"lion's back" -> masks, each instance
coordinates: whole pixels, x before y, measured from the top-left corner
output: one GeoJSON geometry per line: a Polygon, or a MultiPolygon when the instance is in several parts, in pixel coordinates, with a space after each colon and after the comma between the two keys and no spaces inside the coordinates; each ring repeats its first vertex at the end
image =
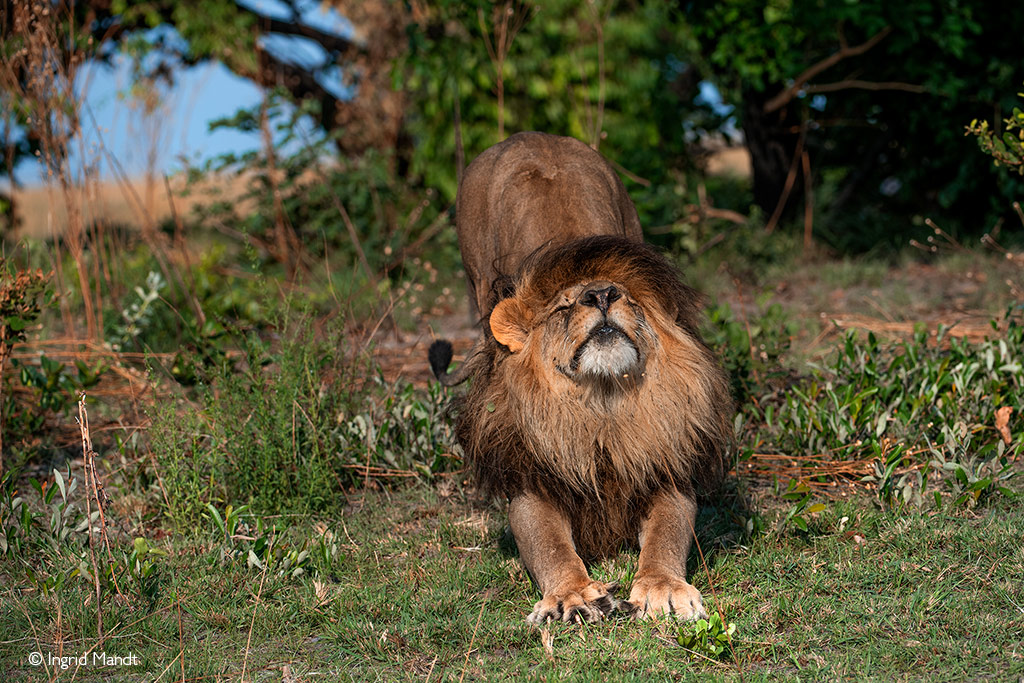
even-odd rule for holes
{"type": "Polygon", "coordinates": [[[457,196],[456,220],[460,246],[471,290],[481,312],[486,312],[491,286],[498,277],[515,273],[525,258],[540,249],[553,247],[581,238],[598,235],[615,235],[642,242],[642,231],[636,210],[618,176],[601,155],[577,139],[532,132],[516,134],[483,152],[467,168],[457,196]]]}

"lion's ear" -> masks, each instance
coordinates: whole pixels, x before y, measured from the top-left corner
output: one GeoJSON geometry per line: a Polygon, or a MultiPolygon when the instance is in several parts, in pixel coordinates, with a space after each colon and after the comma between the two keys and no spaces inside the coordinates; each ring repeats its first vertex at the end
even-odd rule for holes
{"type": "Polygon", "coordinates": [[[524,347],[528,332],[528,326],[532,317],[526,305],[517,296],[501,300],[492,311],[489,318],[489,323],[492,334],[497,341],[507,347],[513,354],[519,351],[524,347]]]}

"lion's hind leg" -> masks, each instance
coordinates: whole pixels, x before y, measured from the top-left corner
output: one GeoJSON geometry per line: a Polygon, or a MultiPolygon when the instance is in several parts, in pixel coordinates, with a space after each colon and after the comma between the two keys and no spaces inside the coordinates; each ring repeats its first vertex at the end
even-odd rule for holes
{"type": "Polygon", "coordinates": [[[625,604],[613,596],[615,585],[591,580],[583,562],[577,553],[573,543],[570,522],[558,508],[535,494],[524,493],[513,498],[509,507],[509,520],[523,563],[542,591],[543,596],[527,619],[531,623],[542,624],[550,620],[581,623],[599,621],[625,604]]]}

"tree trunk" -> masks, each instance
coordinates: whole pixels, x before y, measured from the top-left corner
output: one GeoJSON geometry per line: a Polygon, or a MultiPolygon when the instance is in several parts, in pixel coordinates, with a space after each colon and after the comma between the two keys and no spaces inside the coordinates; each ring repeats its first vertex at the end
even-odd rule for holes
{"type": "MultiPolygon", "coordinates": [[[[744,103],[742,124],[746,144],[750,153],[753,177],[753,191],[755,202],[768,216],[774,212],[782,195],[787,176],[793,163],[799,136],[801,121],[797,103],[792,103],[769,114],[764,114],[764,106],[769,97],[768,93],[778,92],[779,88],[769,88],[764,92],[745,91],[743,99],[744,103]]],[[[793,214],[803,194],[803,179],[798,173],[781,217],[788,218],[793,214]]]]}

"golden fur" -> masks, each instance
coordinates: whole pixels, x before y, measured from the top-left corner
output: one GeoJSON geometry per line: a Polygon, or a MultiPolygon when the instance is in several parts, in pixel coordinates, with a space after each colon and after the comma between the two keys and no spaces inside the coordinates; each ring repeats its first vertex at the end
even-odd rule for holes
{"type": "Polygon", "coordinates": [[[596,620],[622,606],[646,617],[671,612],[690,618],[705,614],[699,592],[684,579],[696,510],[696,492],[710,493],[722,479],[732,406],[725,377],[697,332],[702,298],[682,283],[675,268],[651,247],[643,244],[637,214],[616,174],[597,153],[576,140],[530,133],[516,135],[483,153],[468,168],[459,191],[457,215],[460,245],[472,296],[482,316],[483,336],[461,370],[448,374],[452,347],[441,341],[430,347],[430,362],[440,380],[448,386],[473,376],[471,387],[457,405],[456,433],[481,488],[509,500],[509,520],[524,563],[544,595],[528,619],[596,620]],[[638,544],[642,549],[628,604],[612,598],[612,586],[589,579],[584,563],[638,544]]]}
{"type": "Polygon", "coordinates": [[[616,173],[600,155],[576,139],[531,132],[516,134],[480,154],[467,168],[459,188],[456,205],[457,232],[471,299],[480,315],[490,311],[492,284],[502,276],[515,273],[520,263],[537,249],[593,235],[617,235],[642,242],[641,226],[635,208],[616,173]]]}
{"type": "MultiPolygon", "coordinates": [[[[731,407],[726,380],[696,333],[697,295],[680,283],[672,267],[649,246],[600,236],[568,244],[527,262],[512,285],[521,313],[531,318],[524,348],[514,354],[492,336],[487,339],[471,389],[458,406],[457,434],[480,485],[495,494],[510,498],[526,490],[554,500],[569,517],[578,551],[584,559],[595,559],[636,542],[638,526],[655,492],[665,486],[687,491],[711,491],[721,480],[731,407]],[[615,386],[578,384],[543,362],[559,354],[553,335],[545,335],[545,308],[565,291],[590,280],[620,283],[638,308],[633,316],[633,330],[626,330],[647,353],[642,376],[619,378],[615,386]]],[[[590,312],[582,306],[570,310],[570,325],[590,312]]],[[[562,323],[548,318],[557,327],[562,323]]]]}

